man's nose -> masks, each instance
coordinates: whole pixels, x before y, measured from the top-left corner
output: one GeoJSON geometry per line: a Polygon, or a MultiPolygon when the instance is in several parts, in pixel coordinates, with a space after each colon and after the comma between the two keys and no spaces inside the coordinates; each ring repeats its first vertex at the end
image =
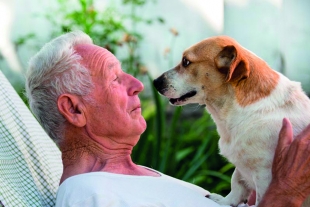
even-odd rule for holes
{"type": "Polygon", "coordinates": [[[144,87],[143,83],[139,80],[132,76],[129,78],[131,78],[129,91],[129,95],[136,95],[140,93],[142,90],[143,92],[144,87]]]}

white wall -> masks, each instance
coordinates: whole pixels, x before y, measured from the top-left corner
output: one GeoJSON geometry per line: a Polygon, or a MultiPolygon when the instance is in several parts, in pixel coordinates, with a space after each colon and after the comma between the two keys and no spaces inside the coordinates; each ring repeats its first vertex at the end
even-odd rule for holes
{"type": "Polygon", "coordinates": [[[237,39],[242,45],[251,50],[268,62],[274,69],[280,71],[293,80],[302,82],[303,87],[309,94],[310,90],[310,43],[309,39],[310,33],[310,25],[308,22],[310,15],[309,11],[310,7],[310,1],[306,0],[279,0],[275,1],[259,0],[254,0],[244,1],[244,4],[238,4],[232,0],[225,3],[224,33],[237,39]]]}

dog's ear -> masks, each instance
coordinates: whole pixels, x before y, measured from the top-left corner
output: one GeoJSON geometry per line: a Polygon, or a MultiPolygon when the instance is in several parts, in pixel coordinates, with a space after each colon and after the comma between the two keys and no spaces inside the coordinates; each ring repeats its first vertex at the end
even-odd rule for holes
{"type": "Polygon", "coordinates": [[[215,64],[220,72],[226,75],[226,77],[225,81],[228,82],[239,82],[239,81],[248,77],[250,72],[248,64],[246,59],[243,58],[241,54],[238,54],[238,52],[235,46],[231,45],[229,46],[225,46],[222,50],[215,58],[215,64]]]}

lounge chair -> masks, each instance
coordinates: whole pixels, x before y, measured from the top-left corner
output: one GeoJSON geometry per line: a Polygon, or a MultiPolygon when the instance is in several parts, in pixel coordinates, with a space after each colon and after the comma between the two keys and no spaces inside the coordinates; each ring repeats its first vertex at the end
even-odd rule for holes
{"type": "Polygon", "coordinates": [[[45,132],[6,78],[0,70],[0,207],[33,207],[42,206],[47,207],[54,206],[56,194],[62,170],[61,154],[58,148],[45,132]]]}

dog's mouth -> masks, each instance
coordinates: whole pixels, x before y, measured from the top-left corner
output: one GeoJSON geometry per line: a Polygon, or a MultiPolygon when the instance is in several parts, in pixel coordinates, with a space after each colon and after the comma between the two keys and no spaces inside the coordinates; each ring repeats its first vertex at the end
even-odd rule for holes
{"type": "Polygon", "coordinates": [[[187,100],[192,97],[196,95],[198,93],[195,91],[191,91],[187,93],[178,98],[170,98],[169,101],[172,105],[180,105],[187,100]]]}

